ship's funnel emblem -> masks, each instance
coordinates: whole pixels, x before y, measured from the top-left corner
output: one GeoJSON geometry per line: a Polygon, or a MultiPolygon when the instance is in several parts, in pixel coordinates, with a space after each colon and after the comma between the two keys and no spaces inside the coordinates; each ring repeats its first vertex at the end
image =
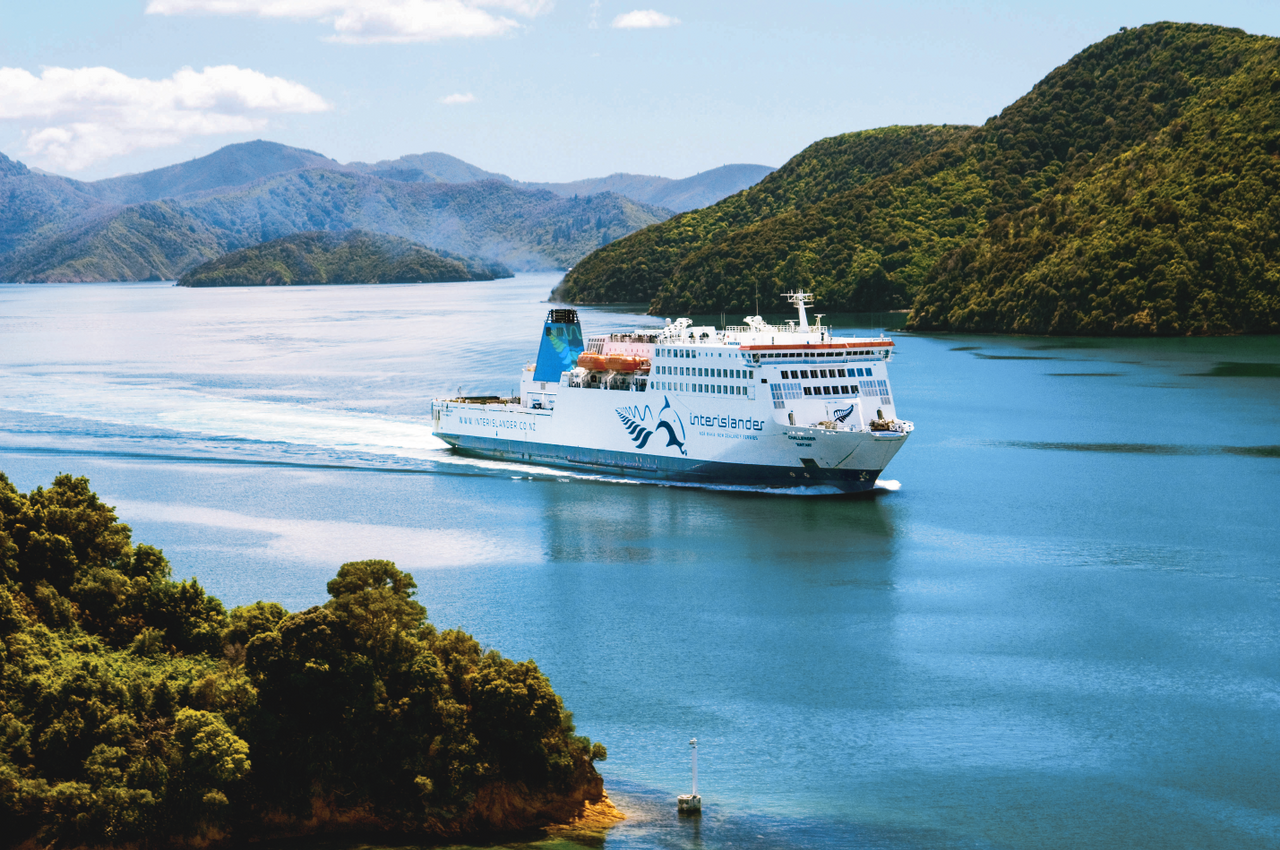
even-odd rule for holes
{"type": "Polygon", "coordinates": [[[648,423],[653,417],[650,406],[646,405],[642,410],[636,407],[628,407],[615,409],[618,415],[637,449],[644,449],[657,432],[664,432],[666,436],[666,444],[663,448],[676,447],[683,456],[688,454],[684,446],[685,430],[682,420],[664,396],[664,404],[657,417],[657,421],[650,428],[648,423]]]}

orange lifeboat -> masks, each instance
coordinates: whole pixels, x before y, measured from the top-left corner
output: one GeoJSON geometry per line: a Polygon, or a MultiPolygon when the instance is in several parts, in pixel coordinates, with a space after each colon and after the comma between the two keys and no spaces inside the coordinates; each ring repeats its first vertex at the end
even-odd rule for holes
{"type": "Polygon", "coordinates": [[[611,371],[622,373],[630,373],[638,370],[647,362],[644,358],[636,356],[617,354],[613,354],[608,357],[606,362],[607,368],[611,371]]]}
{"type": "Polygon", "coordinates": [[[584,351],[579,357],[577,361],[577,365],[590,371],[604,371],[607,367],[607,359],[602,355],[588,351],[584,351]]]}

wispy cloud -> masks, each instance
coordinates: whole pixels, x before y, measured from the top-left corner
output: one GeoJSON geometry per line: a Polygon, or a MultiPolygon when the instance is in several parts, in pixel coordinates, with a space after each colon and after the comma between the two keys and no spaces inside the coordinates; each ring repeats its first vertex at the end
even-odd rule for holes
{"type": "Polygon", "coordinates": [[[455,105],[475,102],[476,98],[471,92],[466,93],[456,93],[440,98],[439,102],[446,105],[455,105]]]}
{"type": "Polygon", "coordinates": [[[454,38],[469,38],[501,35],[521,26],[516,20],[486,10],[494,9],[529,18],[551,9],[551,0],[150,0],[146,9],[147,14],[175,15],[190,14],[228,15],[313,20],[332,25],[334,33],[329,40],[347,43],[391,43],[428,42],[454,38]]]}
{"type": "Polygon", "coordinates": [[[0,120],[16,121],[23,129],[27,153],[44,166],[57,170],[78,171],[105,159],[146,148],[166,147],[196,136],[258,131],[265,127],[270,114],[322,112],[331,108],[318,94],[298,83],[230,65],[205,68],[198,72],[186,66],[164,80],[132,78],[110,68],[43,68],[39,77],[21,68],[0,68],[0,120]]]}
{"type": "Polygon", "coordinates": [[[680,23],[679,19],[653,10],[637,10],[618,15],[610,25],[614,28],[626,29],[657,28],[670,27],[680,23]]]}

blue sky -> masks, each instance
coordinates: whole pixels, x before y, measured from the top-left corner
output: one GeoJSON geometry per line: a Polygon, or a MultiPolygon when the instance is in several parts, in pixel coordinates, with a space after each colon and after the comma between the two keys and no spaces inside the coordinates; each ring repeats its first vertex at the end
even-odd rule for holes
{"type": "Polygon", "coordinates": [[[1040,78],[1088,45],[1124,27],[1166,19],[1219,24],[1280,36],[1280,3],[1269,0],[1060,3],[790,0],[783,2],[670,2],[662,0],[223,0],[6,0],[0,7],[0,151],[28,164],[87,180],[144,170],[198,157],[229,143],[261,138],[312,149],[347,163],[439,150],[524,181],[562,181],[626,172],[682,177],[732,162],[780,165],[811,142],[833,134],[893,124],[981,123],[1030,89],[1040,78]]]}

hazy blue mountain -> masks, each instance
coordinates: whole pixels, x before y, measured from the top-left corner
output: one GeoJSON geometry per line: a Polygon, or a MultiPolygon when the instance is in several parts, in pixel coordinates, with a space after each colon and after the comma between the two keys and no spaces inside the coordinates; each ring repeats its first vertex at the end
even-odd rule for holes
{"type": "Polygon", "coordinates": [[[170,200],[123,207],[100,208],[95,215],[85,217],[63,231],[31,242],[27,247],[7,255],[0,255],[0,281],[73,282],[175,279],[180,271],[218,256],[227,249],[227,236],[183,212],[170,200]]]}
{"type": "Polygon", "coordinates": [[[619,173],[600,178],[593,178],[563,183],[539,183],[521,182],[516,184],[527,188],[544,189],[565,197],[603,192],[615,192],[640,202],[681,212],[708,206],[754,185],[776,169],[760,165],[735,164],[718,167],[680,180],[654,176],[619,173]]]}
{"type": "Polygon", "coordinates": [[[373,164],[358,162],[348,163],[345,168],[362,173],[408,182],[431,182],[460,183],[489,180],[512,182],[506,175],[483,170],[462,160],[444,153],[433,152],[421,154],[407,155],[394,160],[383,160],[373,164]]]}
{"type": "MultiPolygon", "coordinates": [[[[559,194],[522,185],[447,155],[432,152],[378,163],[344,165],[315,152],[263,141],[229,145],[205,157],[153,171],[89,183],[38,172],[0,154],[0,280],[66,281],[170,279],[221,254],[304,231],[361,229],[403,237],[444,251],[494,260],[520,271],[568,268],[599,246],[670,217],[672,211],[607,190],[610,180],[598,181],[591,191],[559,194]]],[[[637,177],[629,181],[613,181],[634,194],[676,191],[684,181],[637,177]]]]}
{"type": "Polygon", "coordinates": [[[443,251],[495,260],[519,271],[567,268],[599,246],[670,216],[668,209],[646,206],[612,193],[574,199],[494,181],[465,183],[408,183],[345,171],[311,169],[284,173],[243,186],[125,207],[100,205],[0,257],[0,280],[64,281],[172,279],[196,265],[231,251],[305,231],[359,229],[399,236],[443,251]]]}
{"type": "Polygon", "coordinates": [[[708,170],[684,179],[670,181],[642,201],[647,203],[681,212],[706,207],[756,184],[775,169],[769,166],[746,164],[731,164],[708,170]]]}
{"type": "Polygon", "coordinates": [[[306,168],[344,168],[339,163],[316,152],[261,140],[229,145],[204,157],[147,172],[80,184],[87,192],[104,201],[119,204],[129,204],[169,198],[216,189],[243,185],[265,177],[306,168]]]}
{"type": "Polygon", "coordinates": [[[38,238],[39,234],[51,232],[88,213],[101,203],[82,189],[82,184],[59,177],[34,172],[21,163],[0,154],[0,257],[25,245],[38,238]]]}

